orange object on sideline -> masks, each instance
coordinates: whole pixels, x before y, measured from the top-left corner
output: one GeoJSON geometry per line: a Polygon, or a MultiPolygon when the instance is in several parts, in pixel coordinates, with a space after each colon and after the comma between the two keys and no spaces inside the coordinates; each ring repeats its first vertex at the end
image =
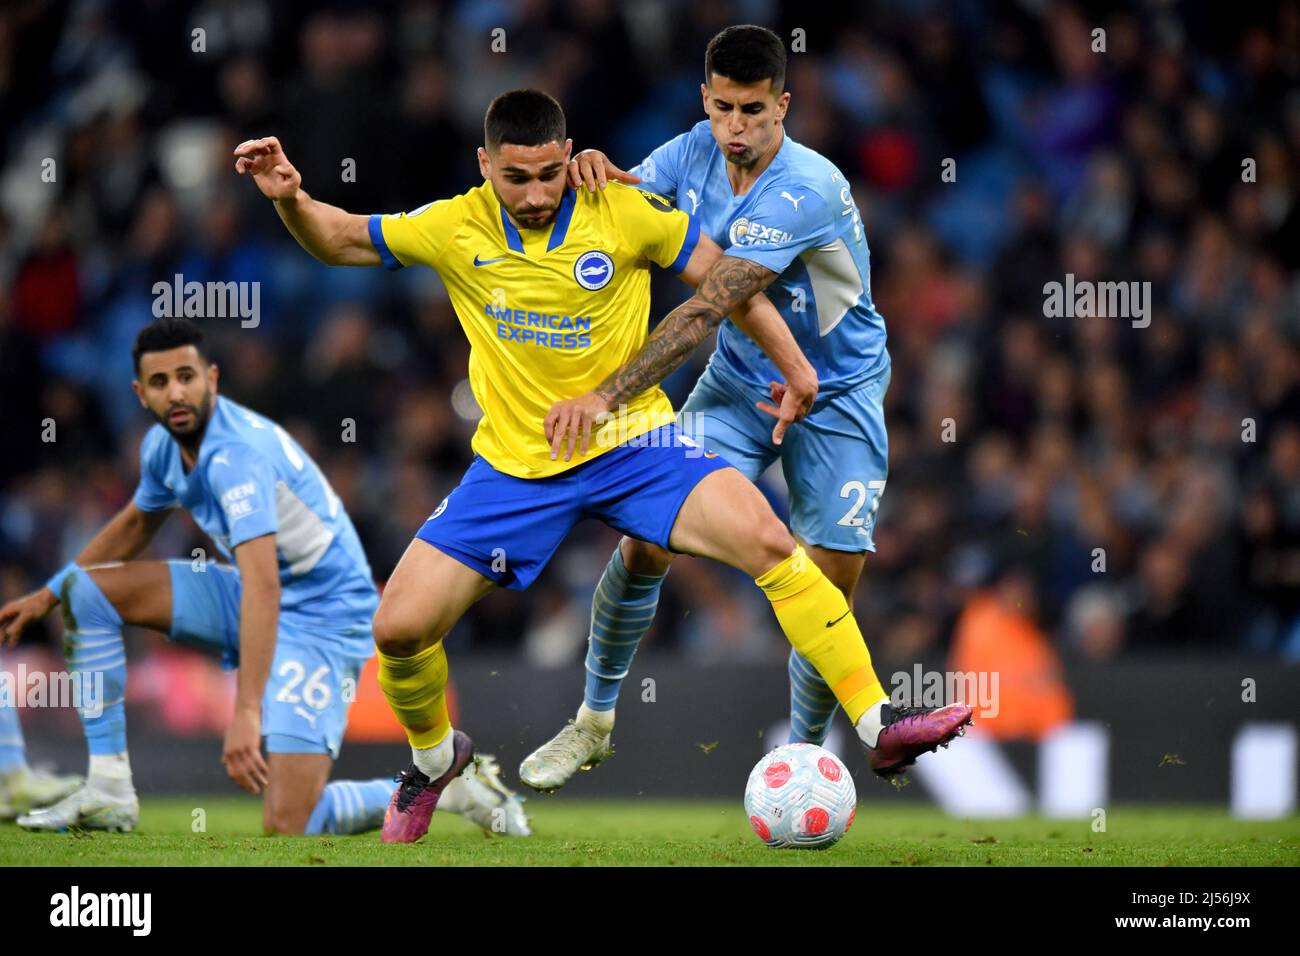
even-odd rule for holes
{"type": "Polygon", "coordinates": [[[957,622],[948,665],[952,672],[998,674],[996,716],[982,716],[974,701],[976,728],[999,740],[1020,739],[1040,740],[1057,727],[1073,719],[1075,708],[1073,695],[1065,681],[1061,662],[1048,638],[1029,614],[1001,599],[996,591],[980,592],[970,599],[957,622]]]}

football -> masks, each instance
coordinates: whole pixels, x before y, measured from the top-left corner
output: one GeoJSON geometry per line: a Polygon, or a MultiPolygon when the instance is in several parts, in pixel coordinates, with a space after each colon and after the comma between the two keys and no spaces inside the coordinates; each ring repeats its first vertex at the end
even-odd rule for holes
{"type": "Polygon", "coordinates": [[[758,762],[749,775],[744,802],[750,826],[758,837],[771,848],[826,849],[842,838],[852,824],[856,808],[856,789],[848,769],[833,753],[821,747],[805,743],[794,743],[775,748],[758,762]]]}

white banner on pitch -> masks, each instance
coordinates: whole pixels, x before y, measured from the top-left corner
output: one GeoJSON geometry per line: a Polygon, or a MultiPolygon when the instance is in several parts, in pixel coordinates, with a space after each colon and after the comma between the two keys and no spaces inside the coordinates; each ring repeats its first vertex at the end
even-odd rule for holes
{"type": "Polygon", "coordinates": [[[1062,726],[1040,742],[1038,773],[1040,811],[1044,816],[1060,818],[1088,818],[1096,808],[1107,806],[1108,795],[1109,734],[1102,724],[1079,722],[1062,726]]]}
{"type": "Polygon", "coordinates": [[[1275,819],[1287,816],[1295,811],[1297,782],[1297,734],[1294,726],[1284,723],[1253,723],[1242,726],[1233,743],[1231,800],[1233,816],[1250,819],[1275,819]]]}

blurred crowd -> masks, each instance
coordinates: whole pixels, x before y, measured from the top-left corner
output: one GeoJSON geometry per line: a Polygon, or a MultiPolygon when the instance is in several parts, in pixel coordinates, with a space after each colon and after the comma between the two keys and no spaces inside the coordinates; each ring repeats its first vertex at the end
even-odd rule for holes
{"type": "MultiPolygon", "coordinates": [[[[730,22],[763,22],[791,41],[789,135],[830,157],[851,181],[872,249],[874,297],[887,322],[895,370],[886,403],[892,468],[855,610],[875,653],[895,660],[942,653],[975,594],[1015,595],[1011,612],[1041,631],[1067,660],[1159,652],[1251,652],[1300,657],[1300,4],[893,2],[835,4],[472,0],[290,4],[259,0],[14,0],[0,16],[0,596],[22,594],[71,557],[132,494],[146,418],[130,392],[130,342],[151,316],[157,281],[259,281],[258,326],[230,318],[205,319],[226,394],[278,420],[315,455],[349,510],[380,580],[467,465],[477,411],[466,381],[467,346],[439,281],[427,270],[327,269],[298,248],[252,183],[234,175],[230,149],[249,136],[278,135],[312,195],[355,212],[401,211],[475,186],[483,109],[494,94],[519,85],[543,86],[565,106],[576,149],[597,145],[625,168],[702,117],[698,92],[706,40],[730,22]],[[1046,317],[1044,283],[1075,280],[1151,282],[1153,305],[1146,328],[1119,316],[1046,317]]],[[[480,602],[449,640],[454,648],[519,653],[542,665],[575,665],[585,642],[590,594],[617,536],[591,523],[575,532],[536,586],[480,602]]],[[[779,659],[786,647],[758,590],[721,568],[685,558],[668,580],[647,653],[669,650],[705,661],[779,659]]],[[[183,557],[208,544],[186,517],[173,517],[147,554],[183,557]]],[[[667,384],[675,403],[684,399],[709,353],[705,348],[667,384]]],[[[656,279],[654,318],[683,298],[684,287],[656,279]]],[[[779,470],[764,489],[784,509],[779,470]]]]}

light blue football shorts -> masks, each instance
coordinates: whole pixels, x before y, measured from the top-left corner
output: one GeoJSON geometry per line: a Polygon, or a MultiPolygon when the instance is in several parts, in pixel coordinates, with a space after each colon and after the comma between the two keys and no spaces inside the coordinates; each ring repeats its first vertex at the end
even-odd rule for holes
{"type": "Polygon", "coordinates": [[[771,444],[775,419],[755,406],[756,401],[771,402],[770,395],[723,375],[710,364],[681,408],[679,422],[682,432],[720,456],[754,481],[778,458],[790,492],[791,530],[806,544],[844,552],[874,551],[873,529],[888,470],[888,443],[882,403],[891,378],[889,371],[851,391],[818,400],[809,416],[789,429],[781,446],[771,444]]]}

